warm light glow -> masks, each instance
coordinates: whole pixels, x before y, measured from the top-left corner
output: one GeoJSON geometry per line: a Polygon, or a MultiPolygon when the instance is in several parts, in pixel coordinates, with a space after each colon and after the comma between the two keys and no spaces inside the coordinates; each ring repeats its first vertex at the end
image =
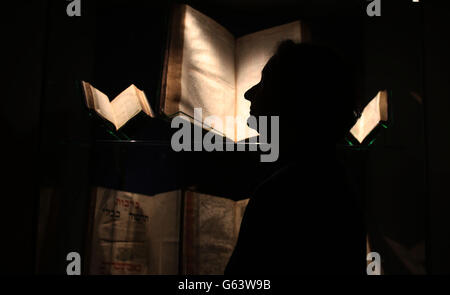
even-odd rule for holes
{"type": "Polygon", "coordinates": [[[235,119],[230,124],[214,125],[211,121],[208,125],[215,129],[219,133],[236,142],[259,134],[247,126],[247,120],[250,115],[250,102],[244,99],[244,93],[253,86],[258,83],[261,77],[261,71],[276,49],[277,44],[285,39],[291,39],[297,42],[301,42],[301,32],[300,21],[290,23],[243,36],[237,39],[229,32],[209,17],[186,5],[186,12],[184,22],[183,53],[181,79],[181,99],[178,110],[192,118],[194,108],[202,108],[202,117],[216,116],[226,123],[227,116],[235,119]]]}
{"type": "Polygon", "coordinates": [[[387,108],[387,91],[380,91],[369,103],[364,109],[360,117],[356,123],[351,129],[350,131],[355,138],[361,143],[368,134],[382,121],[387,121],[388,117],[387,108]]]}

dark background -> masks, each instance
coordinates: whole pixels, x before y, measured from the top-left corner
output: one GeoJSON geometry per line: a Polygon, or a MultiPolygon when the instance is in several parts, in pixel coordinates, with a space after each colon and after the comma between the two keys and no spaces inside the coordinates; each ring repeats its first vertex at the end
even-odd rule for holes
{"type": "MultiPolygon", "coordinates": [[[[42,1],[22,1],[5,5],[2,21],[4,89],[1,102],[1,119],[3,131],[4,160],[2,227],[2,272],[19,274],[44,273],[65,273],[65,255],[72,250],[84,255],[89,193],[90,185],[100,185],[149,194],[178,188],[186,183],[186,171],[195,172],[188,157],[173,153],[167,145],[171,132],[167,122],[140,117],[126,125],[123,132],[132,138],[150,142],[142,145],[111,143],[114,138],[87,113],[77,81],[86,80],[112,98],[132,83],[144,90],[154,107],[158,99],[162,56],[165,43],[169,3],[154,1],[82,1],[82,17],[67,17],[66,12],[67,1],[42,1]],[[52,223],[36,250],[38,221],[44,215],[52,223]],[[49,208],[39,208],[39,196],[51,199],[49,208]]],[[[448,182],[450,175],[450,124],[447,114],[450,110],[449,83],[448,9],[442,2],[382,1],[382,16],[369,18],[366,14],[367,1],[192,1],[188,3],[216,20],[237,36],[300,18],[309,25],[313,42],[331,47],[348,60],[356,75],[358,93],[363,105],[381,89],[390,89],[392,94],[390,103],[393,119],[388,129],[382,133],[370,150],[348,156],[359,176],[359,186],[365,201],[368,232],[373,233],[375,249],[384,255],[386,273],[411,273],[386,243],[385,236],[411,249],[424,242],[427,273],[440,274],[449,273],[450,249],[448,182]],[[363,166],[358,162],[358,158],[364,159],[363,166]]],[[[204,169],[219,168],[226,155],[202,155],[204,169]]]]}

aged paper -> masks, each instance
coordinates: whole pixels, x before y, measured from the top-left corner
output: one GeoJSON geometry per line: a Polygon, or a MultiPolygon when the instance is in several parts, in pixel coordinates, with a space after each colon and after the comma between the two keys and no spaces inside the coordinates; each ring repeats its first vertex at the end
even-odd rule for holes
{"type": "Polygon", "coordinates": [[[96,111],[100,116],[109,121],[115,126],[116,130],[120,129],[120,128],[141,111],[145,112],[148,116],[153,117],[155,116],[153,111],[150,106],[144,92],[138,89],[135,85],[131,85],[110,102],[109,98],[103,93],[85,81],[82,81],[87,107],[96,111]]]}
{"type": "Polygon", "coordinates": [[[363,110],[361,117],[357,121],[350,131],[353,136],[361,143],[362,143],[366,136],[382,121],[388,121],[388,112],[387,91],[385,90],[383,91],[379,91],[375,97],[368,104],[363,110]]]}
{"type": "Polygon", "coordinates": [[[165,74],[163,78],[161,105],[166,115],[174,116],[182,112],[193,120],[194,114],[194,108],[202,108],[203,121],[205,129],[213,128],[216,132],[236,142],[259,135],[256,131],[247,126],[247,121],[249,114],[250,103],[244,99],[244,93],[259,81],[262,68],[274,52],[278,43],[288,38],[300,43],[302,30],[300,21],[294,22],[264,30],[241,37],[237,39],[221,25],[209,17],[187,5],[180,5],[174,12],[166,63],[165,74]],[[205,118],[210,116],[215,118],[206,123],[205,118]]]}
{"type": "MultiPolygon", "coordinates": [[[[203,118],[213,115],[218,117],[224,122],[227,116],[234,118],[235,114],[235,83],[234,36],[213,20],[207,16],[186,5],[182,68],[181,77],[181,98],[179,110],[189,116],[193,117],[194,108],[202,108],[203,118]]],[[[233,127],[228,130],[223,126],[210,126],[234,140],[234,131],[233,127]]]]}
{"type": "Polygon", "coordinates": [[[97,187],[95,197],[95,207],[90,256],[90,274],[178,274],[178,255],[180,211],[180,191],[175,191],[149,196],[100,187],[97,187]]]}
{"type": "Polygon", "coordinates": [[[186,192],[185,199],[184,252],[184,273],[205,275],[210,274],[223,274],[223,273],[236,244],[242,219],[248,200],[234,201],[229,199],[193,192],[186,192]]]}
{"type": "Polygon", "coordinates": [[[115,117],[115,125],[118,130],[129,120],[139,113],[142,109],[141,103],[137,93],[134,85],[131,85],[116,97],[111,103],[111,105],[114,111],[115,117]]]}

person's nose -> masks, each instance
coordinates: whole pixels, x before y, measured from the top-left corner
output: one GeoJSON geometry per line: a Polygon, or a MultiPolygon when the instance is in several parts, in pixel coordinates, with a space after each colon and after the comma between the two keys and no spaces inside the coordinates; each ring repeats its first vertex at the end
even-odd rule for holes
{"type": "Polygon", "coordinates": [[[256,91],[259,86],[259,83],[255,85],[245,92],[244,95],[245,99],[251,102],[255,101],[254,100],[256,91]]]}

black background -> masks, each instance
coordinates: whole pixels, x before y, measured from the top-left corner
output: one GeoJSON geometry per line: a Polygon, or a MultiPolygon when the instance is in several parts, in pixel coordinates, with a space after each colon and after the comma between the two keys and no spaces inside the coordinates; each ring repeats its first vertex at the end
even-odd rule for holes
{"type": "MultiPolygon", "coordinates": [[[[152,105],[156,106],[169,9],[169,2],[149,1],[82,1],[82,17],[68,17],[66,13],[67,0],[11,2],[4,5],[1,24],[3,41],[2,68],[4,73],[1,112],[3,155],[2,216],[1,269],[3,273],[27,274],[36,273],[65,273],[65,255],[72,250],[83,254],[89,192],[89,186],[97,184],[149,194],[181,187],[189,160],[173,153],[167,145],[132,146],[103,143],[98,140],[114,140],[88,116],[77,81],[86,80],[112,98],[132,83],[145,91],[152,105]],[[45,240],[45,247],[36,256],[37,225],[40,190],[55,187],[51,212],[55,225],[45,240]]],[[[394,123],[377,141],[372,150],[363,157],[367,160],[360,183],[366,202],[369,228],[411,247],[426,240],[427,272],[435,274],[449,273],[450,253],[449,209],[450,149],[450,112],[448,17],[450,11],[442,2],[382,1],[382,16],[369,18],[366,14],[367,1],[249,1],[192,1],[188,3],[216,20],[237,36],[300,18],[310,25],[313,42],[330,46],[347,59],[357,74],[358,91],[362,105],[375,95],[378,90],[388,88],[393,94],[394,123]],[[411,90],[422,96],[422,104],[412,98],[411,90]]],[[[123,130],[134,139],[163,142],[170,140],[171,130],[166,122],[139,117],[123,130]]],[[[205,155],[204,167],[219,166],[225,155],[205,155]]],[[[407,273],[403,266],[392,257],[390,267],[392,273],[407,273]]]]}

